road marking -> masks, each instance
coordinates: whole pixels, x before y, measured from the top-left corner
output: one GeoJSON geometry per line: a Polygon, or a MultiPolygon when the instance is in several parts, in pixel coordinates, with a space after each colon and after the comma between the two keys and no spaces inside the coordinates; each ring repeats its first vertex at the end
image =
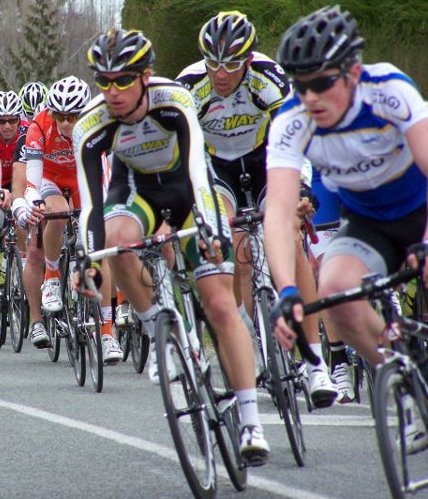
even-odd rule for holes
{"type": "MultiPolygon", "coordinates": [[[[136,437],[132,437],[112,430],[55,414],[29,406],[13,403],[0,399],[0,407],[7,409],[29,416],[41,419],[56,424],[86,432],[115,442],[122,445],[125,445],[156,454],[163,458],[179,463],[175,450],[171,448],[136,437]]],[[[272,493],[277,496],[296,499],[332,499],[330,497],[317,494],[300,489],[288,486],[276,481],[254,476],[248,476],[248,486],[272,493]]],[[[220,463],[216,464],[217,474],[225,479],[229,479],[226,469],[220,463]]]]}
{"type": "MultiPolygon", "coordinates": [[[[332,426],[375,427],[375,420],[370,416],[347,415],[327,414],[329,415],[301,414],[300,416],[303,426],[332,426]]],[[[270,425],[283,424],[282,420],[278,417],[280,416],[276,414],[261,413],[260,416],[262,425],[270,425]]]]}

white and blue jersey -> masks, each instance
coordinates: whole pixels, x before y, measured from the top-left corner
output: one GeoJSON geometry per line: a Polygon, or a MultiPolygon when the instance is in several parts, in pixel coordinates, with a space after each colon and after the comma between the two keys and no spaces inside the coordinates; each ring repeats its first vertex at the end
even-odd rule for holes
{"type": "Polygon", "coordinates": [[[410,127],[428,117],[428,107],[412,80],[393,65],[386,63],[380,63],[373,65],[365,65],[350,108],[337,126],[333,128],[319,128],[300,100],[296,91],[289,95],[271,125],[267,154],[267,168],[285,167],[300,170],[306,156],[322,176],[324,184],[332,191],[337,191],[345,207],[357,214],[375,219],[391,221],[402,217],[423,205],[426,199],[426,178],[414,162],[405,134],[410,127]]]}

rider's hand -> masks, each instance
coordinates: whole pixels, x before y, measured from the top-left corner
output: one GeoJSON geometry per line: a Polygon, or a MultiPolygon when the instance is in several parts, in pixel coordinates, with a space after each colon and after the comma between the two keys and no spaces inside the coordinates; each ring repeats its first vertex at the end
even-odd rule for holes
{"type": "Polygon", "coordinates": [[[9,190],[7,189],[0,189],[0,208],[7,210],[11,207],[12,200],[12,196],[9,190]]]}
{"type": "Polygon", "coordinates": [[[407,262],[412,268],[416,269],[422,266],[423,270],[422,277],[426,288],[428,288],[428,240],[424,240],[424,242],[411,245],[407,250],[407,262]]]}
{"type": "Polygon", "coordinates": [[[272,309],[270,318],[273,329],[280,343],[285,350],[291,350],[294,346],[297,336],[296,334],[287,323],[287,320],[293,320],[297,322],[303,322],[303,312],[302,301],[297,288],[294,286],[289,286],[284,288],[279,295],[279,299],[272,309]]]}
{"type": "Polygon", "coordinates": [[[72,288],[78,293],[90,299],[99,299],[99,294],[98,290],[102,283],[102,275],[100,269],[93,267],[89,267],[84,270],[84,278],[82,282],[82,276],[80,271],[78,270],[75,271],[72,276],[72,288]],[[93,282],[96,288],[94,289],[91,285],[87,285],[93,282]]]}
{"type": "Polygon", "coordinates": [[[20,227],[24,229],[30,226],[34,226],[38,224],[43,218],[43,211],[38,207],[30,208],[24,198],[16,198],[13,202],[11,206],[12,213],[17,222],[20,227]]]}
{"type": "Polygon", "coordinates": [[[199,247],[202,253],[204,258],[211,263],[218,265],[222,263],[228,257],[228,253],[230,248],[230,241],[226,238],[220,238],[219,236],[215,236],[211,239],[211,243],[212,253],[209,249],[206,243],[202,240],[199,241],[199,247]]]}

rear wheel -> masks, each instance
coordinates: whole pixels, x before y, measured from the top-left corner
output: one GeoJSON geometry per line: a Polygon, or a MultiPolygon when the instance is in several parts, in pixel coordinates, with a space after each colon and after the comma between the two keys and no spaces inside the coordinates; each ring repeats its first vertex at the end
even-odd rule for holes
{"type": "Polygon", "coordinates": [[[46,319],[46,329],[49,336],[50,342],[50,346],[47,348],[49,357],[52,362],[57,362],[60,354],[60,336],[58,333],[57,323],[57,319],[54,315],[49,315],[46,319]]]}
{"type": "Polygon", "coordinates": [[[12,346],[15,352],[18,353],[21,351],[27,323],[26,306],[25,296],[23,284],[22,269],[22,262],[19,250],[16,246],[12,246],[9,250],[8,256],[6,281],[8,281],[6,287],[7,293],[8,317],[12,346]]]}
{"type": "Polygon", "coordinates": [[[88,349],[88,358],[92,381],[94,388],[98,393],[102,391],[103,385],[103,362],[102,347],[100,325],[101,321],[100,316],[100,311],[98,305],[92,301],[86,299],[83,301],[85,324],[83,329],[88,349]]]}
{"type": "Polygon", "coordinates": [[[199,334],[200,338],[206,338],[201,343],[205,357],[209,363],[209,380],[215,399],[220,418],[214,428],[217,441],[221,455],[231,481],[237,491],[241,491],[245,490],[247,481],[247,468],[243,466],[239,449],[240,435],[240,418],[237,398],[230,386],[225,373],[222,367],[218,352],[218,347],[216,337],[214,332],[205,320],[206,326],[206,334],[199,334]]]}
{"type": "Polygon", "coordinates": [[[142,373],[146,364],[149,352],[150,342],[148,334],[147,334],[138,321],[132,328],[128,334],[130,335],[130,346],[133,363],[136,372],[140,374],[142,373]]]}
{"type": "Polygon", "coordinates": [[[260,312],[266,325],[266,338],[268,357],[268,367],[271,379],[270,393],[278,410],[280,417],[284,422],[294,458],[299,467],[304,465],[304,460],[305,446],[303,436],[303,430],[297,401],[295,384],[297,375],[292,368],[293,360],[288,353],[282,350],[270,328],[270,311],[273,304],[273,299],[267,290],[261,290],[259,297],[259,302],[260,312]]]}
{"type": "Polygon", "coordinates": [[[216,476],[214,456],[207,411],[188,366],[178,338],[177,324],[173,317],[167,312],[159,312],[156,322],[156,350],[161,389],[170,430],[183,471],[194,496],[202,499],[214,497],[216,493],[216,476]],[[177,370],[177,377],[170,381],[164,353],[167,347],[172,346],[172,354],[177,370]]]}

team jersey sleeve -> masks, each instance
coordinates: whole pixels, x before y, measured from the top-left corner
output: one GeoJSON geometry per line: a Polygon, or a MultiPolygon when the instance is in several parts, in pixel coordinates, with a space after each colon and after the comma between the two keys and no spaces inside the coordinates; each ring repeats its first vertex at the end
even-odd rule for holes
{"type": "Polygon", "coordinates": [[[34,189],[38,192],[42,183],[43,173],[44,137],[43,132],[37,122],[32,122],[27,131],[25,142],[25,154],[27,166],[26,172],[27,180],[27,187],[34,189]]]}
{"type": "Polygon", "coordinates": [[[396,126],[404,133],[412,126],[422,120],[428,118],[428,104],[423,98],[411,79],[397,70],[393,78],[391,78],[380,88],[376,87],[372,88],[373,109],[375,114],[391,122],[396,126]]]}
{"type": "Polygon", "coordinates": [[[291,168],[300,171],[304,163],[304,148],[305,136],[303,132],[305,126],[302,118],[290,119],[286,113],[280,113],[273,119],[269,132],[268,139],[266,164],[268,169],[275,168],[291,168]]]}
{"type": "Polygon", "coordinates": [[[110,150],[114,133],[118,125],[116,121],[110,117],[108,110],[105,104],[97,100],[94,105],[79,120],[76,124],[73,131],[73,144],[76,161],[78,181],[82,210],[79,219],[79,225],[81,240],[86,252],[90,252],[104,248],[105,240],[105,233],[103,213],[104,198],[103,193],[103,153],[110,150]]]}
{"type": "Polygon", "coordinates": [[[25,147],[26,135],[25,133],[19,137],[16,146],[14,153],[13,160],[14,164],[15,162],[26,163],[27,159],[26,158],[26,149],[25,147]]]}

